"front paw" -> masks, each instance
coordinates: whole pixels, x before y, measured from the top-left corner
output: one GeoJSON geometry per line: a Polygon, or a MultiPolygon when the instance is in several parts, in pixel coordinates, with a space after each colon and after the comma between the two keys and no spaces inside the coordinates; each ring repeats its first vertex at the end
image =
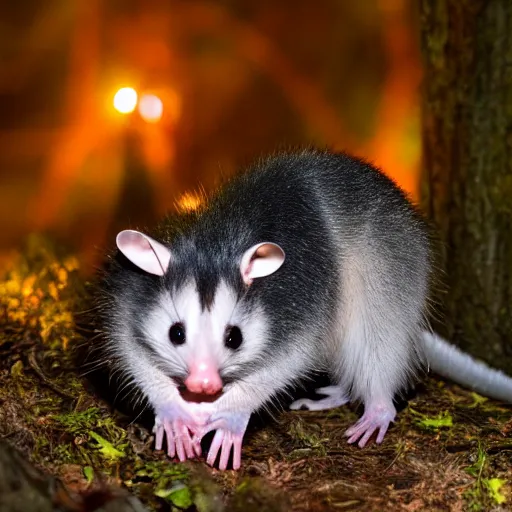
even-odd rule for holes
{"type": "Polygon", "coordinates": [[[196,434],[197,443],[199,443],[202,437],[210,431],[216,430],[207,458],[207,462],[210,466],[214,465],[220,451],[219,469],[224,471],[227,467],[232,449],[233,453],[232,466],[234,470],[239,470],[241,463],[241,450],[243,438],[251,415],[251,412],[238,412],[236,413],[219,413],[211,416],[209,424],[199,430],[196,434]]]}
{"type": "Polygon", "coordinates": [[[195,425],[178,418],[174,419],[168,419],[157,415],[155,419],[155,424],[153,430],[155,434],[155,450],[162,450],[164,435],[166,439],[167,449],[168,456],[173,458],[177,455],[180,461],[184,461],[188,458],[193,458],[200,453],[192,440],[191,435],[195,430],[195,425]]]}
{"type": "Polygon", "coordinates": [[[203,404],[196,404],[183,401],[176,401],[160,407],[156,410],[155,423],[153,430],[155,434],[155,449],[158,450],[162,449],[164,437],[166,438],[167,452],[170,457],[174,457],[177,455],[180,461],[184,461],[188,458],[192,458],[201,454],[201,450],[199,444],[193,441],[193,436],[202,428],[206,425],[212,411],[206,407],[199,407],[203,404]]]}

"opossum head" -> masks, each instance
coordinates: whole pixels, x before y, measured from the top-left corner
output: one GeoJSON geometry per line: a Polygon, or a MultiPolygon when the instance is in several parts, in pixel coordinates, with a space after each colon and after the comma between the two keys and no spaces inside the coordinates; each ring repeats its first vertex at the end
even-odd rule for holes
{"type": "Polygon", "coordinates": [[[126,230],[119,233],[116,240],[119,249],[139,270],[161,278],[154,282],[158,289],[142,322],[141,330],[146,346],[160,363],[160,367],[192,393],[215,395],[221,391],[225,383],[242,376],[263,357],[264,349],[268,344],[268,319],[261,305],[248,293],[256,279],[266,278],[278,270],[284,262],[284,252],[278,245],[263,241],[244,250],[233,263],[234,276],[222,271],[213,261],[209,264],[207,255],[202,254],[199,259],[193,254],[169,247],[138,231],[126,230]]]}

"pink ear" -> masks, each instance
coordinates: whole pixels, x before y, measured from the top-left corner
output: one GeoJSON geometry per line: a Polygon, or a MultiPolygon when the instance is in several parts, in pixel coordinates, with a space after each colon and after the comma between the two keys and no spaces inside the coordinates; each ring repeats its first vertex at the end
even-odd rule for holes
{"type": "Polygon", "coordinates": [[[164,275],[169,263],[171,256],[169,249],[160,243],[148,236],[140,232],[132,230],[124,230],[119,233],[116,238],[116,244],[119,249],[130,261],[143,270],[149,273],[160,276],[164,275]]]}
{"type": "Polygon", "coordinates": [[[240,269],[244,282],[249,285],[252,283],[253,279],[270,275],[279,269],[285,260],[285,254],[282,248],[276,244],[266,242],[255,245],[245,252],[242,258],[240,269]]]}

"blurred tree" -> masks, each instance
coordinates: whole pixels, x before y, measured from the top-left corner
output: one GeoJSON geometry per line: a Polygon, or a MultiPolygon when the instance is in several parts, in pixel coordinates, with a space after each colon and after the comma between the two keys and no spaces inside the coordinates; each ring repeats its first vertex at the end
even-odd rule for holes
{"type": "Polygon", "coordinates": [[[512,371],[512,190],[512,29],[512,2],[508,0],[423,0],[421,4],[422,42],[425,60],[424,111],[424,171],[422,187],[423,206],[440,229],[443,276],[443,285],[447,285],[447,294],[437,298],[440,303],[445,334],[472,353],[502,368],[512,371]]]}

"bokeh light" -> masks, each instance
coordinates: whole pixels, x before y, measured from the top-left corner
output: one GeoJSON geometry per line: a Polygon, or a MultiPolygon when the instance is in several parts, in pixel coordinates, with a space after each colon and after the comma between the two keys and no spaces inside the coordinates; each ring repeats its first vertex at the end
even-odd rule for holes
{"type": "Polygon", "coordinates": [[[123,87],[117,91],[115,95],[113,100],[114,108],[119,112],[123,114],[128,114],[134,111],[137,105],[138,96],[136,90],[130,87],[123,87]]]}
{"type": "MultiPolygon", "coordinates": [[[[406,0],[379,0],[375,2],[338,2],[330,0],[295,10],[293,28],[282,22],[290,17],[286,2],[262,2],[247,0],[247,12],[242,16],[234,2],[135,2],[137,9],[125,9],[123,1],[103,9],[104,2],[82,2],[71,25],[64,2],[27,3],[26,23],[20,23],[16,9],[2,14],[1,24],[15,31],[0,44],[8,57],[0,77],[0,217],[0,261],[32,231],[54,232],[93,264],[102,254],[96,249],[110,243],[113,231],[128,222],[150,226],[176,206],[177,198],[201,184],[206,194],[247,163],[278,148],[316,145],[352,152],[378,164],[417,200],[417,185],[421,163],[421,123],[419,94],[422,72],[418,43],[418,13],[406,0]],[[296,31],[305,36],[302,44],[290,44],[296,31]]],[[[191,195],[179,201],[181,209],[195,209],[199,201],[191,195]]]]}
{"type": "Polygon", "coordinates": [[[141,116],[145,121],[154,123],[159,121],[163,114],[163,103],[161,99],[157,96],[153,94],[144,94],[141,98],[138,105],[138,109],[141,116]]]}

